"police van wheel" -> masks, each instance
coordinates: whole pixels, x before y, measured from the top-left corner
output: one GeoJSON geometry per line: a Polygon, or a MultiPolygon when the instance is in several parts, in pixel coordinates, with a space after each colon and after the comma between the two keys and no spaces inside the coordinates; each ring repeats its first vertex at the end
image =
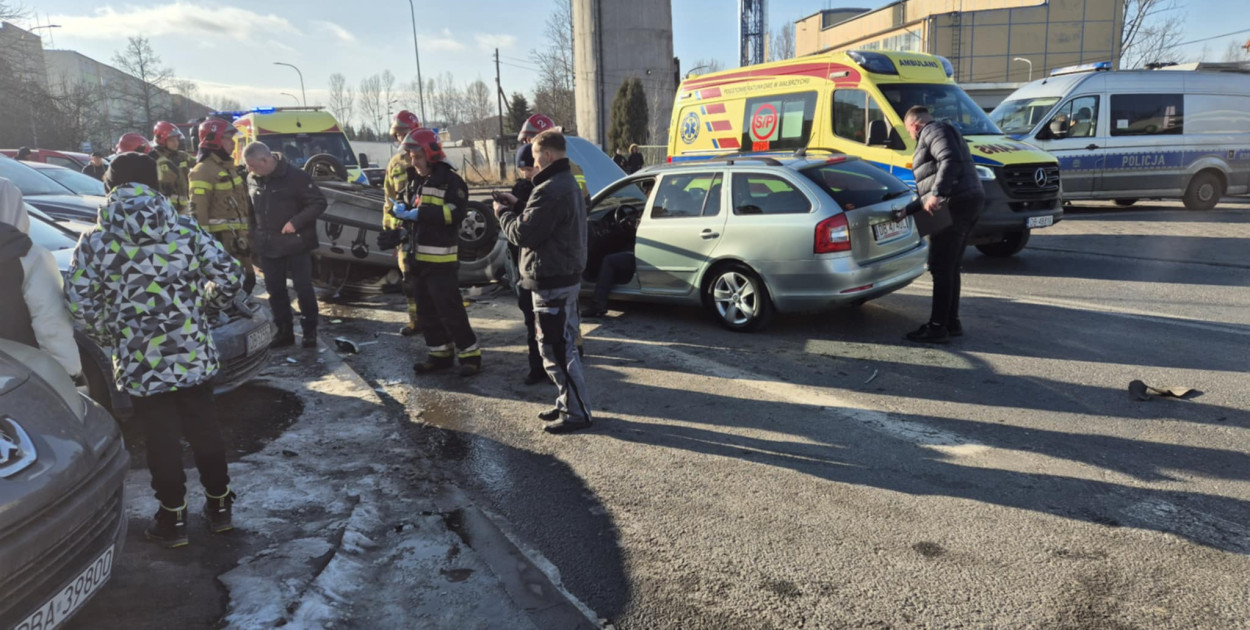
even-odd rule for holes
{"type": "Polygon", "coordinates": [[[1198,173],[1191,179],[1183,198],[1185,208],[1192,210],[1210,210],[1216,206],[1224,194],[1225,186],[1223,178],[1215,172],[1207,170],[1198,173]]]}
{"type": "Polygon", "coordinates": [[[994,257],[1010,257],[1024,249],[1029,239],[1030,231],[1026,229],[1018,232],[1008,232],[1001,234],[998,241],[976,245],[977,249],[984,255],[994,257]]]}
{"type": "Polygon", "coordinates": [[[1134,205],[1138,200],[1134,198],[1130,198],[1126,199],[1115,199],[1114,204],[1121,207],[1128,207],[1134,205]]]}
{"type": "Polygon", "coordinates": [[[755,332],[765,327],[772,317],[774,308],[766,287],[758,275],[746,265],[734,263],[721,266],[711,271],[704,282],[703,303],[722,327],[735,332],[755,332]]]}

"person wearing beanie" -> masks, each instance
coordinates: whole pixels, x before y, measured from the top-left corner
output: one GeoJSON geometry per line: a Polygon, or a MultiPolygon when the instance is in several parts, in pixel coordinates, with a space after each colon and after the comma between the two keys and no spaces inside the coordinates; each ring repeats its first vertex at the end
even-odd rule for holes
{"type": "Polygon", "coordinates": [[[93,151],[90,156],[89,163],[82,168],[81,172],[99,180],[103,180],[103,175],[107,168],[107,164],[103,160],[103,154],[98,151],[93,151]]]}
{"type": "Polygon", "coordinates": [[[65,290],[72,316],[86,334],[102,348],[112,348],[116,384],[131,396],[135,415],[145,435],[147,462],[159,507],[146,537],[170,548],[187,545],[185,486],[181,438],[190,443],[206,496],[204,515],[214,533],[232,530],[232,506],[236,495],[230,490],[224,442],[216,416],[211,380],[221,368],[205,307],[225,309],[239,291],[243,278],[242,268],[221,243],[190,217],[178,215],[167,198],[158,193],[159,179],[156,161],[147,155],[131,152],[115,156],[103,177],[109,195],[99,211],[96,227],[82,236],[74,253],[65,290]]]}

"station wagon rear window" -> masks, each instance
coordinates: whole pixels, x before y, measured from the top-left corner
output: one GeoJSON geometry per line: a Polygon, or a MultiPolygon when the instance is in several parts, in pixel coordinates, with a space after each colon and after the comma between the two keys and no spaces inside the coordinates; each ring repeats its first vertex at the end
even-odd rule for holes
{"type": "Polygon", "coordinates": [[[848,211],[894,199],[911,193],[911,189],[895,177],[878,168],[860,160],[836,162],[803,169],[801,173],[828,193],[841,208],[848,211]]]}
{"type": "Polygon", "coordinates": [[[767,151],[803,148],[807,146],[814,120],[817,92],[801,92],[752,98],[747,100],[744,112],[742,147],[749,151],[767,151]]]}

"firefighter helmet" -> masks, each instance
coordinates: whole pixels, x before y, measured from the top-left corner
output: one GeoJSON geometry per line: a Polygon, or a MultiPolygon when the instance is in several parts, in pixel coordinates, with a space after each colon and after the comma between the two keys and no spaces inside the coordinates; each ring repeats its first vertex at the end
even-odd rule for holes
{"type": "Polygon", "coordinates": [[[391,137],[397,139],[402,142],[413,130],[421,127],[420,123],[416,115],[406,110],[402,110],[395,115],[391,129],[391,137]]]}
{"type": "Polygon", "coordinates": [[[533,114],[526,120],[517,136],[518,142],[529,142],[536,136],[544,131],[555,128],[555,124],[553,120],[547,116],[542,114],[533,114]]]}
{"type": "Polygon", "coordinates": [[[199,125],[198,131],[200,142],[200,147],[205,149],[216,150],[223,148],[223,141],[225,136],[237,133],[238,131],[231,123],[219,118],[208,118],[199,125]]]}
{"type": "Polygon", "coordinates": [[[438,136],[433,130],[424,128],[417,128],[406,137],[403,143],[404,152],[414,152],[418,150],[423,150],[426,160],[430,162],[444,161],[446,157],[441,145],[438,136]]]}
{"type": "Polygon", "coordinates": [[[138,152],[145,154],[150,153],[152,149],[147,139],[138,133],[126,133],[120,137],[115,148],[116,153],[138,152]]]}
{"type": "Polygon", "coordinates": [[[172,123],[165,121],[158,121],[153,128],[153,141],[157,147],[164,147],[168,139],[173,138],[184,140],[185,136],[177,126],[172,123]]]}

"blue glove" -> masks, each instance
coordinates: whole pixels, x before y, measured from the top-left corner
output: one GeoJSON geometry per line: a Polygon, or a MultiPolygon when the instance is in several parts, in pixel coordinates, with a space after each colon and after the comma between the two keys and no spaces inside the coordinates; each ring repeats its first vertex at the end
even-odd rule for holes
{"type": "Polygon", "coordinates": [[[418,208],[408,208],[406,204],[400,203],[395,203],[391,210],[391,214],[398,219],[408,221],[417,221],[418,208]]]}

